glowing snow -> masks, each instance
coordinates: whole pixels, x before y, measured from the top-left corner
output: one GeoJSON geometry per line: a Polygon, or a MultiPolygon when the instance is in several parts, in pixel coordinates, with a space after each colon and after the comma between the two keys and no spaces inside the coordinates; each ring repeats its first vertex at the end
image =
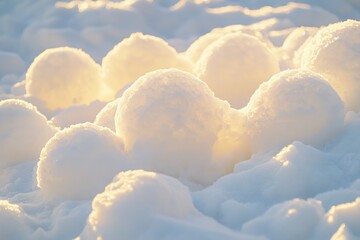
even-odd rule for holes
{"type": "Polygon", "coordinates": [[[88,104],[99,97],[101,84],[100,81],[100,66],[86,53],[78,49],[64,47],[60,48],[49,49],[40,54],[34,61],[29,68],[26,74],[26,93],[39,99],[46,103],[47,107],[52,110],[60,108],[67,108],[76,105],[88,104]]]}
{"type": "Polygon", "coordinates": [[[319,31],[307,46],[302,56],[302,67],[308,68],[323,75],[330,83],[337,92],[344,102],[347,110],[360,111],[360,101],[359,97],[360,89],[360,51],[359,47],[360,41],[360,21],[349,20],[347,21],[330,25],[319,31]]]}
{"type": "Polygon", "coordinates": [[[198,63],[196,72],[199,78],[206,82],[219,98],[226,100],[235,108],[240,108],[245,106],[249,100],[251,96],[262,82],[266,81],[274,74],[279,71],[279,68],[277,60],[268,49],[266,45],[261,42],[256,38],[242,33],[233,33],[235,34],[226,35],[213,43],[205,49],[198,63]],[[260,65],[261,70],[258,69],[260,65]]]}

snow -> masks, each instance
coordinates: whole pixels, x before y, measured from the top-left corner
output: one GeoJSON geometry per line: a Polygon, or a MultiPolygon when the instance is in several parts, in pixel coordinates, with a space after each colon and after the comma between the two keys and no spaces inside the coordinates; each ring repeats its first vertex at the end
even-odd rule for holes
{"type": "Polygon", "coordinates": [[[89,123],[74,125],[59,132],[49,140],[42,150],[37,167],[37,184],[45,196],[50,199],[71,200],[77,200],[90,199],[103,190],[104,188],[118,172],[129,168],[129,164],[124,154],[123,144],[121,139],[108,129],[89,123]]]}
{"type": "Polygon", "coordinates": [[[286,0],[122,0],[68,0],[24,0],[20,1],[0,1],[0,239],[58,240],[77,239],[191,240],[296,239],[360,239],[360,115],[359,111],[360,27],[360,5],[358,0],[297,0],[293,2],[286,0]]]}
{"type": "Polygon", "coordinates": [[[50,110],[54,110],[60,108],[64,109],[73,106],[87,104],[99,98],[101,85],[100,78],[100,66],[87,54],[83,50],[64,47],[46,50],[36,57],[26,73],[26,94],[34,97],[44,102],[50,110]]]}
{"type": "Polygon", "coordinates": [[[359,84],[360,62],[360,54],[358,48],[360,41],[360,22],[352,20],[349,20],[344,22],[333,24],[326,27],[318,32],[304,50],[301,60],[301,67],[310,69],[321,74],[329,81],[332,86],[338,93],[344,102],[347,110],[359,111],[360,109],[358,94],[360,88],[359,84]]]}
{"type": "Polygon", "coordinates": [[[206,48],[202,54],[197,66],[196,75],[208,84],[210,88],[214,91],[216,96],[229,102],[232,107],[239,109],[246,106],[251,96],[262,82],[268,80],[271,76],[279,71],[279,66],[277,60],[267,47],[254,37],[241,33],[235,33],[221,37],[206,48]],[[259,71],[258,66],[261,66],[261,71],[259,71]]]}
{"type": "Polygon", "coordinates": [[[43,145],[54,135],[57,130],[33,105],[21,100],[9,99],[0,101],[0,157],[1,161],[0,164],[1,168],[24,162],[36,160],[38,158],[43,145]]]}

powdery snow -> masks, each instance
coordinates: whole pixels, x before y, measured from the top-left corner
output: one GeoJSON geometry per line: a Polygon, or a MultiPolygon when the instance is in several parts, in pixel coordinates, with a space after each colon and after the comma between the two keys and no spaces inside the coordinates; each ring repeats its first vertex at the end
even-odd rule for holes
{"type": "Polygon", "coordinates": [[[360,115],[359,111],[360,27],[360,4],[355,0],[300,0],[296,2],[268,0],[155,0],[93,1],[24,0],[20,1],[0,1],[0,239],[49,240],[86,239],[163,240],[204,239],[211,240],[360,239],[360,115]]]}

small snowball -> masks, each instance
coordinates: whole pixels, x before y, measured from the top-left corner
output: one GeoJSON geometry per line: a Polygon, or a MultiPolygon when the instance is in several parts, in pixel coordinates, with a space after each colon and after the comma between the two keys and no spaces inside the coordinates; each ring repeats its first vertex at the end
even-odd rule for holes
{"type": "Polygon", "coordinates": [[[130,37],[125,39],[118,44],[111,50],[108,53],[103,59],[102,63],[103,75],[103,79],[114,92],[115,93],[124,87],[134,82],[139,77],[146,73],[154,70],[163,68],[176,67],[180,69],[187,70],[191,68],[189,63],[178,55],[175,49],[168,45],[168,43],[162,39],[151,35],[144,35],[141,33],[133,33],[130,37]]]}
{"type": "Polygon", "coordinates": [[[95,124],[100,126],[109,128],[110,129],[115,132],[116,131],[115,126],[115,117],[116,113],[120,100],[120,98],[119,98],[115,100],[111,102],[110,102],[104,107],[102,109],[96,116],[94,123],[95,124]]]}
{"type": "Polygon", "coordinates": [[[344,101],[346,110],[360,111],[360,26],[360,21],[349,20],[347,21],[333,24],[326,27],[319,31],[312,39],[304,50],[301,63],[302,67],[307,68],[323,75],[337,92],[343,101],[344,101]]]}
{"type": "Polygon", "coordinates": [[[326,81],[319,75],[306,70],[288,70],[275,75],[267,82],[263,83],[251,98],[249,103],[244,110],[247,115],[252,144],[253,152],[263,151],[267,151],[278,147],[282,147],[296,140],[301,141],[307,144],[319,146],[324,143],[332,137],[342,129],[344,122],[344,109],[342,101],[337,94],[326,81]]]}
{"type": "Polygon", "coordinates": [[[141,236],[145,235],[159,217],[164,217],[178,219],[184,219],[197,212],[193,206],[190,194],[187,188],[175,179],[167,176],[141,170],[131,171],[118,174],[114,179],[112,183],[108,185],[103,193],[97,195],[94,199],[92,205],[92,211],[89,217],[87,225],[82,234],[84,239],[96,239],[101,236],[104,239],[113,239],[114,237],[118,239],[142,239],[141,236]]]}
{"type": "Polygon", "coordinates": [[[199,61],[196,67],[196,72],[198,77],[208,84],[210,88],[214,91],[216,96],[227,101],[235,108],[242,108],[247,104],[251,96],[261,83],[269,79],[271,76],[279,71],[279,65],[275,56],[270,51],[267,46],[255,37],[240,32],[227,35],[219,39],[206,48],[199,61]]]}
{"type": "Polygon", "coordinates": [[[56,128],[49,124],[45,116],[40,113],[33,105],[24,101],[15,99],[6,100],[0,101],[0,166],[2,167],[29,161],[37,160],[40,154],[42,148],[51,137],[56,133],[56,128]]]}
{"type": "Polygon", "coordinates": [[[87,54],[81,50],[67,47],[61,47],[46,50],[36,57],[34,61],[29,68],[26,74],[26,93],[39,99],[45,102],[49,109],[54,110],[59,108],[64,109],[76,105],[88,104],[99,97],[101,87],[100,76],[100,66],[87,54]]]}
{"type": "Polygon", "coordinates": [[[119,171],[128,169],[128,165],[124,156],[122,140],[109,130],[90,123],[85,123],[72,126],[59,132],[52,138],[49,141],[43,149],[38,163],[37,174],[37,182],[43,193],[50,199],[77,200],[90,199],[103,190],[105,187],[119,171]]]}
{"type": "Polygon", "coordinates": [[[198,184],[210,184],[219,177],[232,171],[235,159],[220,155],[213,154],[213,146],[217,139],[218,132],[222,126],[224,113],[229,110],[229,105],[224,101],[217,99],[205,83],[190,74],[174,69],[158,70],[147,74],[140,78],[128,89],[124,93],[119,103],[115,119],[116,131],[124,140],[126,150],[137,162],[141,162],[141,166],[154,171],[163,173],[198,184]]]}

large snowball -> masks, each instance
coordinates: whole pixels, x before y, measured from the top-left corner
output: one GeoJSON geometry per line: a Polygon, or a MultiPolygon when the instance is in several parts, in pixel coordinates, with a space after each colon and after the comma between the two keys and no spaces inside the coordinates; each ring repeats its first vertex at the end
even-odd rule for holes
{"type": "Polygon", "coordinates": [[[63,47],[46,50],[36,57],[34,61],[29,68],[26,74],[26,93],[39,99],[45,102],[48,108],[52,110],[60,108],[64,109],[74,105],[88,104],[99,97],[101,87],[100,76],[100,66],[86,53],[79,49],[63,47]]]}
{"type": "Polygon", "coordinates": [[[251,129],[252,140],[252,144],[254,151],[270,150],[274,147],[282,147],[290,143],[295,140],[301,141],[307,144],[318,145],[323,143],[337,133],[343,126],[344,113],[343,104],[341,100],[337,94],[326,81],[320,75],[304,70],[288,70],[275,75],[267,82],[263,83],[251,98],[245,110],[248,118],[249,129],[251,129]]]}
{"type": "Polygon", "coordinates": [[[139,77],[146,73],[157,69],[175,67],[186,70],[191,68],[185,60],[179,57],[175,49],[170,46],[162,39],[154,36],[144,35],[141,33],[133,33],[130,37],[125,39],[115,46],[104,58],[102,62],[104,80],[115,93],[122,88],[132,83],[139,77]]]}
{"type": "Polygon", "coordinates": [[[125,140],[125,148],[135,160],[141,162],[145,168],[164,173],[186,180],[202,184],[209,184],[222,175],[232,171],[233,159],[228,159],[213,154],[213,146],[217,139],[218,130],[222,127],[223,115],[230,107],[227,103],[216,98],[209,88],[201,81],[192,75],[175,69],[159,70],[145,75],[137,80],[124,94],[120,101],[115,120],[116,132],[125,140]]]}
{"type": "Polygon", "coordinates": [[[199,61],[196,68],[196,72],[199,78],[206,82],[219,98],[226,100],[235,108],[241,108],[247,104],[251,96],[261,83],[269,79],[275,73],[279,71],[279,66],[276,58],[269,50],[266,45],[255,37],[240,32],[227,35],[211,44],[208,48],[206,48],[199,61]]]}
{"type": "Polygon", "coordinates": [[[319,31],[307,46],[302,56],[302,66],[310,69],[323,75],[331,84],[345,103],[346,110],[351,110],[360,111],[360,28],[360,21],[349,20],[347,21],[330,25],[319,31]]]}
{"type": "Polygon", "coordinates": [[[75,200],[90,199],[103,190],[104,188],[118,172],[128,168],[128,166],[124,156],[122,140],[117,137],[113,132],[106,128],[103,128],[93,124],[87,123],[72,126],[57,133],[54,137],[50,139],[41,153],[40,160],[38,163],[37,176],[38,185],[44,194],[50,199],[64,199],[75,200]]]}
{"type": "Polygon", "coordinates": [[[36,108],[31,104],[21,100],[11,99],[0,101],[0,166],[6,166],[27,161],[33,161],[38,159],[41,150],[51,136],[55,134],[56,130],[53,126],[49,124],[45,116],[38,112],[36,108]]]}
{"type": "Polygon", "coordinates": [[[118,239],[141,239],[153,225],[159,216],[177,219],[184,219],[196,212],[191,199],[188,189],[175,179],[167,176],[140,170],[121,173],[115,177],[112,183],[108,185],[103,193],[97,195],[93,201],[92,206],[92,210],[83,234],[84,239],[96,239],[101,236],[104,239],[113,239],[114,237],[118,239]]]}

